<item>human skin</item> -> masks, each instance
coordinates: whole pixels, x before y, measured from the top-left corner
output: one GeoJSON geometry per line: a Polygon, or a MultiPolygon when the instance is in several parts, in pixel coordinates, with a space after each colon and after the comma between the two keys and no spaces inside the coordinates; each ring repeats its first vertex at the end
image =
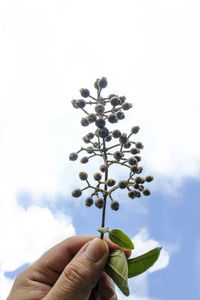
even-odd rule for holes
{"type": "MultiPolygon", "coordinates": [[[[110,277],[105,273],[103,271],[107,261],[109,253],[109,249],[121,249],[107,238],[103,240],[96,236],[74,236],[66,239],[49,250],[45,253],[35,262],[17,276],[9,296],[8,296],[7,300],[78,300],[117,300],[117,296],[114,288],[114,284],[110,277]]],[[[124,250],[126,257],[130,257],[132,251],[128,250],[124,250]]]]}

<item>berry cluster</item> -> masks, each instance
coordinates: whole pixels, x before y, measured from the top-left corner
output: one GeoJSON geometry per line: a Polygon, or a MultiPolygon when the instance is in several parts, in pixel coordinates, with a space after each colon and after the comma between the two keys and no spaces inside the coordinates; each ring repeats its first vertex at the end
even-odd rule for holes
{"type": "Polygon", "coordinates": [[[78,159],[78,155],[83,151],[89,154],[80,158],[80,163],[85,164],[94,157],[97,156],[102,158],[103,162],[99,169],[101,171],[92,175],[96,183],[97,184],[91,185],[88,179],[88,174],[85,172],[79,172],[79,178],[87,184],[83,189],[77,189],[73,190],[72,195],[74,197],[80,197],[83,191],[89,188],[93,190],[90,196],[85,199],[85,204],[88,208],[94,203],[96,207],[105,209],[107,196],[111,199],[110,206],[112,210],[119,210],[119,202],[113,199],[112,193],[119,188],[120,189],[127,189],[128,195],[131,199],[140,198],[142,194],[146,196],[150,195],[149,189],[145,188],[143,184],[146,182],[150,182],[154,179],[151,175],[144,177],[139,176],[143,169],[139,164],[141,160],[140,152],[143,148],[143,144],[140,141],[136,142],[131,139],[133,135],[137,134],[140,128],[139,126],[133,126],[128,134],[122,132],[118,129],[113,130],[109,130],[108,125],[109,123],[113,124],[117,123],[125,118],[125,114],[124,112],[132,108],[132,104],[127,102],[125,96],[120,96],[112,94],[105,98],[101,96],[101,90],[107,86],[107,79],[104,77],[95,81],[94,86],[97,91],[97,96],[96,98],[90,95],[90,91],[85,88],[80,89],[80,93],[83,99],[76,100],[72,100],[72,104],[74,108],[82,110],[85,115],[80,121],[81,125],[85,127],[91,125],[95,126],[94,132],[90,132],[82,138],[84,143],[88,145],[76,152],[72,152],[69,156],[70,161],[74,161],[78,159]],[[117,181],[108,177],[109,167],[114,164],[119,164],[129,169],[129,174],[126,180],[117,181]],[[93,111],[89,112],[86,108],[87,104],[90,108],[94,105],[93,111]],[[84,100],[88,97],[88,101],[84,100]],[[115,143],[110,144],[111,141],[115,143]],[[104,179],[102,177],[104,173],[104,179]]]}

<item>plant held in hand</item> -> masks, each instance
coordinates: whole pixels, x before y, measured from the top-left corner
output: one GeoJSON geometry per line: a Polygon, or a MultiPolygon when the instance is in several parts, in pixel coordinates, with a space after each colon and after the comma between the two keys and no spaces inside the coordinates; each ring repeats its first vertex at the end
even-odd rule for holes
{"type": "MultiPolygon", "coordinates": [[[[105,218],[106,208],[109,200],[111,209],[116,211],[119,210],[120,204],[113,196],[114,192],[118,189],[122,189],[126,191],[129,198],[133,199],[151,195],[149,189],[145,188],[144,184],[153,181],[153,176],[149,175],[141,178],[142,168],[139,164],[141,160],[140,153],[143,148],[142,142],[132,140],[132,137],[139,132],[140,126],[133,126],[129,134],[119,131],[121,129],[109,130],[108,125],[117,123],[125,118],[125,112],[132,108],[132,103],[128,103],[125,96],[120,96],[112,94],[107,97],[101,97],[102,89],[106,88],[107,84],[107,79],[104,77],[95,81],[94,86],[97,91],[97,97],[93,97],[88,89],[84,88],[80,89],[80,94],[85,99],[72,100],[73,107],[83,111],[84,115],[80,122],[83,127],[90,126],[95,127],[94,132],[89,132],[83,139],[84,143],[90,145],[86,147],[82,147],[76,152],[72,152],[69,156],[69,160],[74,161],[78,159],[80,153],[87,152],[86,156],[80,157],[80,163],[85,164],[92,160],[96,156],[102,158],[102,163],[99,168],[99,172],[93,173],[93,178],[96,183],[92,185],[89,180],[86,172],[79,172],[79,178],[87,184],[83,189],[78,188],[72,191],[72,196],[77,198],[81,196],[84,190],[88,189],[92,190],[90,196],[85,199],[85,204],[87,208],[94,204],[97,208],[102,209],[102,218],[101,227],[97,229],[100,233],[100,238],[103,239],[105,233],[108,233],[110,240],[122,248],[127,249],[134,249],[134,245],[129,237],[119,229],[110,230],[105,225],[105,218]],[[118,181],[109,177],[109,168],[113,165],[119,165],[129,170],[126,179],[118,181]],[[90,112],[85,108],[87,106],[94,109],[90,112]]],[[[114,281],[122,292],[127,296],[129,295],[128,278],[136,276],[144,272],[152,266],[158,258],[162,247],[158,247],[140,256],[127,260],[123,250],[111,250],[105,270],[105,271],[114,281]]]]}

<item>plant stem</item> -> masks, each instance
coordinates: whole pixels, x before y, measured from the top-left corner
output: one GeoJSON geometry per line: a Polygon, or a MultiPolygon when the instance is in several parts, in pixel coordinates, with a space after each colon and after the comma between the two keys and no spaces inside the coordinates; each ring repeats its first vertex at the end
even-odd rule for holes
{"type": "MultiPolygon", "coordinates": [[[[102,214],[102,220],[101,227],[105,227],[105,217],[106,205],[107,193],[105,193],[104,196],[104,202],[102,214]]],[[[104,161],[107,161],[107,157],[105,143],[105,139],[103,139],[103,151],[104,161]]],[[[105,179],[104,190],[107,191],[107,186],[106,182],[108,178],[108,167],[105,172],[105,179]]],[[[103,239],[104,235],[104,233],[101,233],[100,238],[103,239]]]]}

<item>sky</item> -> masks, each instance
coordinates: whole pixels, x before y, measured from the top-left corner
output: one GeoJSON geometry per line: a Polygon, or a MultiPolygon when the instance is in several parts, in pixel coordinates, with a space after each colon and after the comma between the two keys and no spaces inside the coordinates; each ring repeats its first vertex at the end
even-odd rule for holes
{"type": "MultiPolygon", "coordinates": [[[[120,203],[120,208],[117,212],[106,209],[106,223],[109,228],[119,228],[130,236],[135,246],[133,256],[139,255],[157,246],[163,246],[159,260],[148,272],[130,280],[130,300],[162,300],[189,299],[198,300],[200,296],[199,282],[200,278],[200,220],[199,216],[200,206],[199,198],[200,190],[200,142],[198,133],[200,126],[200,93],[199,89],[200,73],[200,18],[200,3],[196,0],[112,0],[99,2],[92,0],[39,0],[32,1],[22,0],[0,0],[0,81],[1,85],[0,92],[0,300],[5,300],[18,273],[32,263],[51,247],[66,238],[75,235],[96,234],[101,221],[101,211],[94,207],[88,208],[84,207],[84,196],[77,199],[71,197],[72,190],[80,186],[79,170],[92,172],[98,170],[98,162],[81,166],[78,161],[72,162],[68,160],[69,153],[79,150],[82,143],[82,137],[88,132],[88,128],[80,127],[81,112],[72,107],[71,100],[80,98],[79,88],[88,88],[95,97],[94,81],[104,75],[108,81],[108,86],[103,92],[103,97],[113,93],[126,96],[128,102],[133,103],[133,108],[126,113],[126,119],[120,122],[121,129],[128,132],[132,126],[139,125],[140,130],[136,138],[143,143],[142,157],[143,175],[153,175],[155,180],[147,185],[152,195],[135,200],[128,199],[123,191],[117,192],[116,197],[120,203]]],[[[112,173],[116,180],[122,179],[127,173],[123,170],[112,173]]],[[[118,298],[121,300],[128,299],[117,290],[118,298]]]]}

